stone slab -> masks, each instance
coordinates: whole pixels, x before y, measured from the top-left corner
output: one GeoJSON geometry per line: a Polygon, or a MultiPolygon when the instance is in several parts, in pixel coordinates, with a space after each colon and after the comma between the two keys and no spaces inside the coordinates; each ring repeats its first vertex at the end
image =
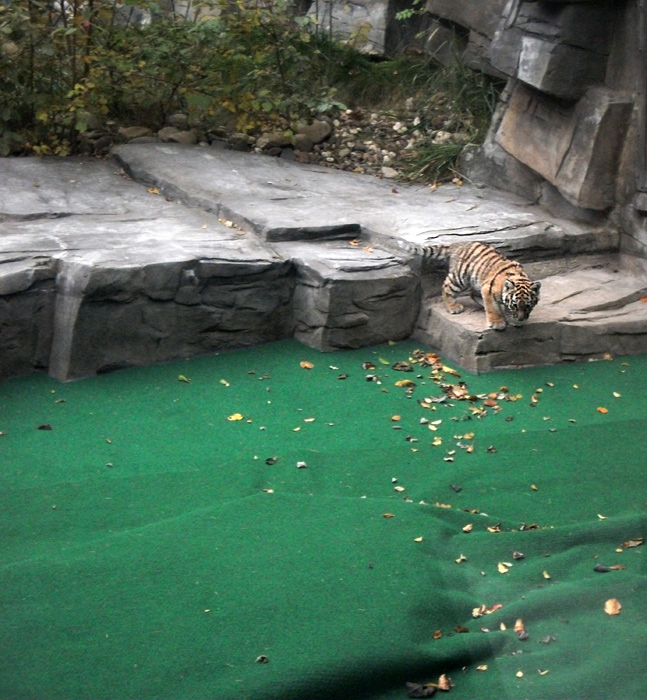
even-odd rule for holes
{"type": "MultiPolygon", "coordinates": [[[[643,292],[637,282],[619,303],[615,290],[589,273],[589,307],[582,316],[578,298],[572,295],[573,309],[563,300],[560,332],[555,336],[556,320],[547,313],[555,305],[542,301],[527,329],[483,334],[469,314],[448,318],[421,303],[421,277],[409,243],[482,239],[529,263],[549,289],[560,290],[561,281],[548,279],[601,264],[563,266],[567,256],[596,252],[604,261],[618,250],[618,232],[608,227],[556,218],[521,197],[477,186],[407,187],[393,182],[247,154],[196,147],[160,144],[120,147],[114,160],[52,159],[7,159],[0,161],[3,186],[0,190],[0,378],[42,370],[63,381],[121,367],[177,359],[294,336],[320,350],[370,345],[419,333],[460,363],[479,371],[507,362],[533,363],[575,356],[577,343],[594,348],[615,332],[611,322],[643,292]],[[546,343],[517,346],[509,340],[540,326],[544,322],[546,343]],[[551,341],[556,349],[545,355],[551,341]]],[[[642,348],[638,327],[625,333],[626,347],[642,348]]]]}
{"type": "Polygon", "coordinates": [[[544,177],[573,205],[584,209],[605,210],[613,204],[615,196],[615,181],[621,144],[628,129],[633,107],[633,99],[604,87],[592,87],[577,104],[571,105],[529,89],[519,82],[513,90],[506,110],[495,137],[498,144],[516,159],[544,177]]]}
{"type": "Polygon", "coordinates": [[[522,327],[509,327],[504,331],[495,331],[486,328],[484,311],[469,298],[465,299],[466,310],[460,315],[451,315],[435,293],[424,300],[413,336],[434,347],[465,369],[476,373],[511,367],[557,364],[561,362],[599,359],[608,353],[619,356],[647,352],[647,304],[640,300],[647,297],[647,274],[641,265],[636,266],[631,259],[609,259],[603,264],[590,260],[592,267],[576,265],[569,270],[543,277],[540,301],[530,318],[522,327]]]}
{"type": "Polygon", "coordinates": [[[495,189],[450,185],[433,190],[423,186],[407,187],[394,182],[259,156],[227,151],[156,144],[119,146],[115,151],[116,157],[133,178],[158,188],[167,196],[185,204],[215,212],[268,241],[310,238],[350,237],[362,232],[376,242],[386,243],[394,238],[417,243],[428,241],[449,242],[457,239],[476,238],[498,244],[510,240],[529,237],[536,241],[545,238],[548,250],[553,249],[558,238],[570,242],[579,237],[587,239],[586,246],[599,251],[617,247],[617,237],[605,227],[572,222],[554,217],[520,197],[495,189]]]}

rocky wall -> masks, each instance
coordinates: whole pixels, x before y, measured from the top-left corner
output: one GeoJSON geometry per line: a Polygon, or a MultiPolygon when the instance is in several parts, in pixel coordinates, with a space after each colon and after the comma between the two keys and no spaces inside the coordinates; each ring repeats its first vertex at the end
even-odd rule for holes
{"type": "Polygon", "coordinates": [[[405,21],[394,19],[398,12],[414,4],[389,0],[342,2],[321,3],[330,8],[328,18],[338,36],[349,37],[357,28],[352,21],[361,15],[366,28],[370,23],[371,51],[387,55],[412,49],[428,53],[444,64],[457,59],[471,67],[509,79],[485,143],[480,148],[467,150],[461,167],[468,177],[501,187],[543,203],[558,214],[577,219],[607,218],[610,225],[620,225],[624,233],[622,247],[627,252],[647,256],[647,165],[645,127],[647,80],[647,2],[641,0],[427,0],[424,13],[417,13],[405,21]]]}

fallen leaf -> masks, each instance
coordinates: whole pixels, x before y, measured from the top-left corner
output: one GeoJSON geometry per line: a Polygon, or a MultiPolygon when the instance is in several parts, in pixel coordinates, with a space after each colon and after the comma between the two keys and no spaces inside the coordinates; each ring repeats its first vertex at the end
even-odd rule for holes
{"type": "Polygon", "coordinates": [[[617,392],[616,393],[614,390],[613,395],[616,398],[620,398],[621,396],[621,394],[617,392]]]}
{"type": "MultiPolygon", "coordinates": [[[[399,361],[392,365],[392,369],[398,371],[411,372],[413,371],[413,367],[409,362],[399,361]]],[[[385,364],[389,364],[387,360],[385,364]]]]}
{"type": "Polygon", "coordinates": [[[605,520],[607,519],[606,516],[602,515],[598,513],[597,516],[600,520],[605,520]]]}
{"type": "Polygon", "coordinates": [[[156,187],[149,187],[151,188],[147,188],[147,192],[151,194],[158,195],[160,194],[160,190],[156,187]]]}
{"type": "Polygon", "coordinates": [[[311,362],[307,361],[301,361],[300,363],[300,367],[304,369],[312,369],[314,366],[315,365],[311,362]]]}
{"type": "Polygon", "coordinates": [[[373,363],[369,361],[367,361],[362,364],[364,370],[372,370],[376,369],[376,365],[373,363]]]}
{"type": "Polygon", "coordinates": [[[443,635],[442,630],[443,629],[436,629],[432,635],[432,638],[435,640],[442,638],[443,635]]]}
{"type": "Polygon", "coordinates": [[[551,579],[551,576],[545,569],[542,573],[543,578],[548,580],[551,579]]]}
{"type": "Polygon", "coordinates": [[[488,670],[488,666],[485,664],[483,664],[476,667],[476,671],[484,672],[488,670]]]}
{"type": "Polygon", "coordinates": [[[536,491],[538,491],[538,487],[534,484],[531,484],[531,490],[536,491]]]}
{"type": "Polygon", "coordinates": [[[504,563],[500,562],[499,562],[497,566],[499,573],[504,574],[508,573],[509,569],[504,563]]]}
{"type": "Polygon", "coordinates": [[[517,636],[521,641],[525,641],[530,637],[526,629],[524,624],[523,619],[520,618],[515,621],[514,630],[517,636]]]}
{"type": "Polygon", "coordinates": [[[608,409],[604,407],[598,407],[597,410],[599,413],[604,414],[608,413],[608,409]]]}
{"type": "Polygon", "coordinates": [[[455,631],[460,634],[469,633],[469,628],[459,625],[455,627],[455,631]]]}
{"type": "Polygon", "coordinates": [[[396,387],[414,387],[417,385],[414,381],[406,379],[407,380],[400,380],[395,382],[396,387]]]}
{"type": "Polygon", "coordinates": [[[186,383],[190,383],[191,381],[190,379],[185,376],[181,374],[178,377],[178,381],[186,383]]]}
{"type": "Polygon", "coordinates": [[[265,464],[268,465],[272,465],[276,464],[279,459],[278,457],[270,457],[265,460],[265,464]]]}
{"type": "Polygon", "coordinates": [[[615,598],[613,598],[606,601],[604,607],[604,612],[611,616],[620,614],[620,609],[621,611],[622,606],[619,600],[615,598]]]}
{"type": "Polygon", "coordinates": [[[429,698],[434,696],[437,691],[437,687],[433,684],[420,684],[408,682],[406,683],[407,691],[407,696],[410,698],[429,698]]]}
{"type": "Polygon", "coordinates": [[[540,668],[539,667],[538,672],[540,676],[544,676],[548,674],[550,670],[546,669],[542,669],[540,668]]]}
{"type": "Polygon", "coordinates": [[[418,543],[422,542],[424,538],[421,536],[414,539],[414,541],[418,543]]]}
{"type": "Polygon", "coordinates": [[[229,421],[239,421],[243,419],[243,415],[239,413],[235,413],[227,417],[228,422],[229,421]]]}
{"type": "Polygon", "coordinates": [[[472,531],[473,527],[473,523],[469,523],[462,528],[462,530],[464,533],[468,533],[472,531]]]}
{"type": "Polygon", "coordinates": [[[522,553],[517,551],[514,551],[512,557],[513,555],[513,559],[518,560],[522,559],[526,556],[522,553]]]}
{"type": "Polygon", "coordinates": [[[447,691],[451,690],[454,685],[450,677],[445,674],[443,674],[439,677],[437,685],[440,690],[447,691]]]}
{"type": "Polygon", "coordinates": [[[393,422],[396,422],[401,420],[401,416],[396,414],[396,415],[391,416],[391,419],[389,419],[393,422]]]}
{"type": "Polygon", "coordinates": [[[517,671],[515,675],[516,675],[517,678],[522,678],[524,675],[523,671],[519,670],[520,671],[517,671]]]}
{"type": "Polygon", "coordinates": [[[383,514],[382,513],[382,517],[388,519],[395,517],[394,514],[388,512],[383,514]]]}
{"type": "Polygon", "coordinates": [[[625,566],[619,564],[610,566],[606,566],[598,563],[594,566],[593,571],[604,573],[617,570],[626,570],[625,566]]]}
{"type": "Polygon", "coordinates": [[[37,427],[38,430],[46,431],[50,431],[53,430],[52,426],[49,424],[42,424],[37,427]]]}
{"type": "Polygon", "coordinates": [[[274,490],[270,488],[265,488],[264,487],[263,492],[270,494],[273,494],[274,492],[274,490]]]}
{"type": "Polygon", "coordinates": [[[269,658],[265,655],[261,655],[256,658],[256,663],[262,663],[264,664],[269,663],[269,658]]]}
{"type": "Polygon", "coordinates": [[[467,561],[467,557],[465,555],[461,554],[460,554],[458,558],[454,561],[458,564],[467,561]]]}
{"type": "Polygon", "coordinates": [[[644,544],[644,536],[639,538],[635,538],[622,542],[621,546],[624,549],[636,547],[640,546],[644,544]]]}

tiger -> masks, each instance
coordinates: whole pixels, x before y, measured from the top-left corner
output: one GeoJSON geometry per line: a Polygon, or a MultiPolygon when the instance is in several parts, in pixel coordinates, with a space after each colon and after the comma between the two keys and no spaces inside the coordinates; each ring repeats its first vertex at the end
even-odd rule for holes
{"type": "Polygon", "coordinates": [[[442,287],[442,295],[446,307],[451,314],[460,314],[465,307],[455,299],[461,293],[471,289],[472,294],[480,293],[485,311],[488,327],[495,330],[504,330],[510,322],[513,326],[520,326],[526,321],[539,300],[540,281],[531,281],[519,262],[508,259],[489,245],[481,242],[469,242],[444,245],[420,246],[415,248],[422,257],[423,263],[432,260],[449,263],[449,270],[442,287]]]}

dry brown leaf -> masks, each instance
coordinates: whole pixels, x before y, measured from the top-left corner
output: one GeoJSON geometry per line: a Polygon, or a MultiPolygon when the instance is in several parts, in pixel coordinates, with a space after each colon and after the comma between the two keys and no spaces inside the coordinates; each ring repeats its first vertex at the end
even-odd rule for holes
{"type": "Polygon", "coordinates": [[[597,410],[600,413],[604,414],[608,413],[608,409],[604,407],[598,407],[597,410]]]}
{"type": "Polygon", "coordinates": [[[604,607],[604,612],[611,616],[620,614],[620,609],[621,611],[622,606],[619,600],[615,598],[613,598],[606,601],[604,607]]]}
{"type": "Polygon", "coordinates": [[[314,365],[312,362],[308,361],[301,361],[300,363],[300,367],[304,369],[311,369],[315,366],[314,365]]]}
{"type": "Polygon", "coordinates": [[[632,548],[640,546],[644,544],[644,536],[639,538],[633,538],[626,541],[623,541],[621,545],[622,549],[632,548]]]}
{"type": "Polygon", "coordinates": [[[431,637],[435,640],[440,639],[443,635],[443,634],[441,629],[436,629],[431,637]]]}
{"type": "Polygon", "coordinates": [[[450,677],[443,673],[438,680],[437,686],[439,690],[445,691],[449,691],[454,685],[450,677]]]}

